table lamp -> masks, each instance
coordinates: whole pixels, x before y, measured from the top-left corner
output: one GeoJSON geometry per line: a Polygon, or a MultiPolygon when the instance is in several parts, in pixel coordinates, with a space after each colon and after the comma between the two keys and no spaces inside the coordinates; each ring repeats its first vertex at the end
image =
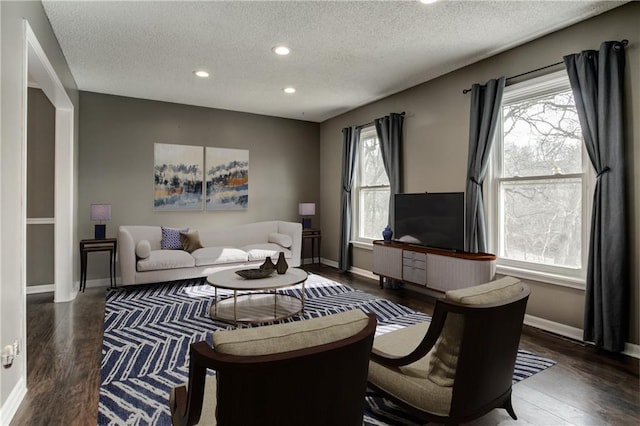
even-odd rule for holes
{"type": "Polygon", "coordinates": [[[306,216],[311,216],[315,215],[315,203],[299,203],[299,213],[302,217],[302,221],[303,229],[307,229],[311,228],[311,218],[306,216]]]}
{"type": "Polygon", "coordinates": [[[104,239],[106,235],[106,224],[102,224],[101,221],[107,221],[111,219],[111,204],[91,204],[90,209],[90,215],[92,221],[97,221],[101,222],[95,225],[94,239],[104,239]]]}

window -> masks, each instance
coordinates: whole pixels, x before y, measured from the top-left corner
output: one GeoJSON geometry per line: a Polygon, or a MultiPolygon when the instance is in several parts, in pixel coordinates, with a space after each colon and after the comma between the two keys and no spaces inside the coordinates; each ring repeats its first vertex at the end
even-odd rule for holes
{"type": "Polygon", "coordinates": [[[488,196],[490,248],[498,257],[498,271],[554,283],[582,287],[584,283],[587,262],[589,218],[592,201],[591,186],[593,178],[592,167],[586,155],[579,121],[567,75],[564,71],[506,88],[503,100],[501,124],[497,130],[488,183],[488,196]]]}
{"type": "Polygon", "coordinates": [[[381,232],[388,224],[388,208],[390,192],[389,180],[384,168],[378,137],[374,125],[361,129],[360,139],[358,147],[358,157],[355,174],[353,197],[352,201],[354,216],[354,231],[353,240],[368,243],[381,238],[381,232]]]}

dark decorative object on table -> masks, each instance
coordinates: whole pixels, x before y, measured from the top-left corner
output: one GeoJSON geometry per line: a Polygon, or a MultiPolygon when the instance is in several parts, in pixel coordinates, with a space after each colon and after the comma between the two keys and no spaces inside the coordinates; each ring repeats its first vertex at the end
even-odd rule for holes
{"type": "Polygon", "coordinates": [[[272,270],[276,269],[276,266],[272,261],[270,256],[267,256],[264,263],[258,268],[263,269],[268,269],[272,270]]]}
{"type": "Polygon", "coordinates": [[[391,241],[392,235],[393,237],[393,232],[389,226],[386,226],[384,230],[383,229],[382,234],[384,241],[391,241]]]}
{"type": "Polygon", "coordinates": [[[285,274],[288,268],[288,265],[285,259],[284,254],[283,252],[280,252],[276,266],[276,270],[278,274],[285,274]]]}
{"type": "Polygon", "coordinates": [[[246,269],[235,271],[235,273],[243,278],[248,279],[257,279],[269,277],[275,271],[272,269],[246,269]]]}

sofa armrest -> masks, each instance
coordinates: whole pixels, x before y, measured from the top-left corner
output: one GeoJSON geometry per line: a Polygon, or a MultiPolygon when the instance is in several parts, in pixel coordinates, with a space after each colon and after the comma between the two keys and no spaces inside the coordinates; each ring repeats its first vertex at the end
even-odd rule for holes
{"type": "Polygon", "coordinates": [[[290,248],[291,252],[291,258],[289,262],[289,266],[293,267],[297,267],[301,265],[302,232],[302,227],[301,223],[291,222],[278,221],[278,232],[284,234],[291,236],[292,240],[292,244],[290,248]]]}
{"type": "Polygon", "coordinates": [[[120,264],[120,269],[122,284],[123,285],[135,284],[136,263],[135,242],[133,237],[129,231],[121,225],[118,230],[118,256],[120,264]]]}

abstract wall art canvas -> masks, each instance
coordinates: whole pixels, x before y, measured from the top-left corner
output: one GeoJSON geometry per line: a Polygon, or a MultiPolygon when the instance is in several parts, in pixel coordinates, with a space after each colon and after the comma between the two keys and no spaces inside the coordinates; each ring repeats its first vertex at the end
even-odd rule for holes
{"type": "Polygon", "coordinates": [[[202,210],[203,206],[202,196],[203,192],[203,147],[195,146],[155,143],[154,148],[154,211],[185,211],[202,210]]]}
{"type": "Polygon", "coordinates": [[[205,176],[206,182],[206,210],[232,210],[247,209],[248,205],[249,150],[207,147],[205,156],[206,172],[205,176]]]}

